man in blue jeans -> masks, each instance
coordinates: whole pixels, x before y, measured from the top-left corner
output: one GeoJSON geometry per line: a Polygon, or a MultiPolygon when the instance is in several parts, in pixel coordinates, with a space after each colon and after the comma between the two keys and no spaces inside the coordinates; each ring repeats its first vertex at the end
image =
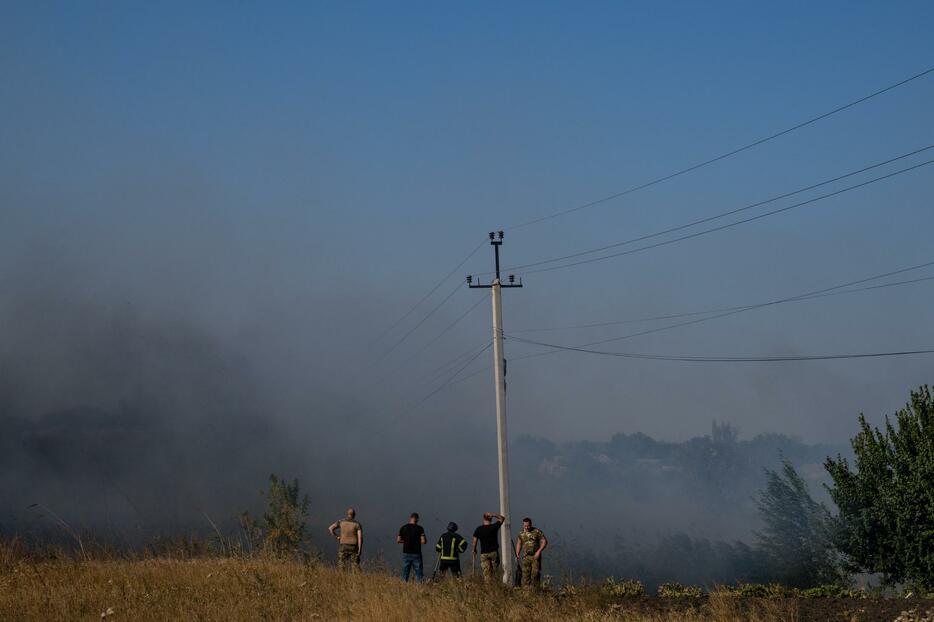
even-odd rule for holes
{"type": "Polygon", "coordinates": [[[408,581],[410,573],[414,566],[415,579],[420,583],[423,579],[423,562],[421,546],[427,543],[427,538],[424,530],[418,523],[419,517],[418,513],[413,512],[410,516],[408,523],[400,527],[396,542],[403,545],[403,564],[401,577],[404,582],[408,581]]]}

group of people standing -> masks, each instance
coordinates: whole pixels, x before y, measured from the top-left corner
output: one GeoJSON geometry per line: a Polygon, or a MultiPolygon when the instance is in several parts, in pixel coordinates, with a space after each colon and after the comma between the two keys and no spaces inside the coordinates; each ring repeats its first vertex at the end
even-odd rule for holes
{"type": "MultiPolygon", "coordinates": [[[[514,554],[518,563],[517,584],[526,587],[538,587],[541,579],[541,556],[548,543],[547,539],[540,529],[533,526],[531,518],[523,518],[522,529],[516,540],[514,554]]],[[[499,577],[501,560],[500,545],[500,530],[506,518],[495,512],[484,512],[482,524],[474,530],[472,538],[472,556],[476,558],[479,544],[480,567],[485,581],[494,583],[499,577]]],[[[412,575],[419,582],[424,580],[424,569],[422,546],[428,543],[425,530],[419,523],[419,514],[413,511],[407,523],[398,530],[396,542],[402,546],[402,562],[401,579],[406,583],[412,575]]],[[[356,520],[355,509],[349,508],[345,517],[334,522],[328,528],[330,534],[338,540],[338,568],[343,569],[358,569],[363,545],[363,530],[361,524],[356,520]]],[[[434,546],[438,556],[437,573],[440,578],[450,572],[455,578],[462,575],[460,557],[468,548],[467,540],[458,533],[458,525],[451,521],[434,546]]]]}

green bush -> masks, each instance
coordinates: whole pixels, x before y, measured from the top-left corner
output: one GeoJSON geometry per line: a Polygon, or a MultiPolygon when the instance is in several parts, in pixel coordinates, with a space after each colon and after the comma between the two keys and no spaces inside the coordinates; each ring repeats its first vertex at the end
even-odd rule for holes
{"type": "Polygon", "coordinates": [[[622,580],[618,581],[612,576],[607,578],[601,586],[601,591],[605,594],[613,596],[626,597],[637,597],[645,594],[645,589],[643,584],[637,580],[622,580]]]}
{"type": "Polygon", "coordinates": [[[739,582],[734,586],[724,586],[720,588],[720,592],[740,597],[769,598],[779,598],[789,596],[793,594],[792,590],[781,584],[777,583],[764,584],[756,583],[743,583],[739,582]]]}
{"type": "Polygon", "coordinates": [[[677,582],[668,582],[660,585],[657,592],[659,597],[672,598],[699,597],[703,595],[703,588],[696,586],[684,586],[677,582]]]}
{"type": "Polygon", "coordinates": [[[864,591],[848,588],[832,584],[828,584],[800,590],[799,589],[798,595],[804,598],[864,598],[868,595],[864,591]]]}
{"type": "Polygon", "coordinates": [[[557,591],[556,596],[560,598],[572,598],[578,596],[580,592],[580,590],[578,586],[572,583],[566,583],[557,591]]]}
{"type": "Polygon", "coordinates": [[[310,500],[307,494],[301,495],[298,479],[294,479],[291,483],[279,478],[272,473],[269,478],[269,490],[263,494],[267,497],[267,507],[261,523],[248,512],[243,512],[239,518],[241,530],[246,539],[251,554],[261,546],[268,553],[279,555],[300,552],[302,547],[308,544],[306,525],[310,500]]]}

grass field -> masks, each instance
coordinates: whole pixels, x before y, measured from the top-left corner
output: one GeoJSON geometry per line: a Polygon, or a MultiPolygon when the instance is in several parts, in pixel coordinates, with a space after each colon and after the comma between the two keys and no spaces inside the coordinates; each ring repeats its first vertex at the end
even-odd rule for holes
{"type": "Polygon", "coordinates": [[[267,559],[230,558],[106,560],[44,559],[21,555],[10,547],[0,547],[0,621],[37,620],[197,620],[233,622],[263,620],[377,620],[384,622],[407,620],[475,621],[496,620],[654,621],[775,622],[781,621],[858,622],[895,621],[903,611],[915,609],[918,615],[905,614],[901,620],[934,622],[934,617],[923,613],[934,606],[932,601],[850,599],[741,598],[720,592],[697,598],[611,597],[596,587],[532,593],[485,585],[476,580],[446,581],[426,585],[404,584],[386,572],[343,574],[326,565],[267,559]]]}

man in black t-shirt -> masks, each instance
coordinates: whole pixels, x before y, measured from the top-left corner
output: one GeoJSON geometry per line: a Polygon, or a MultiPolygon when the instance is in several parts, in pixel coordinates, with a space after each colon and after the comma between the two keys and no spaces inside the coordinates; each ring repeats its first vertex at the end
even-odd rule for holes
{"type": "Polygon", "coordinates": [[[485,581],[492,581],[496,579],[500,562],[499,551],[499,531],[506,517],[495,512],[484,512],[483,517],[483,523],[474,530],[472,541],[472,550],[475,558],[477,551],[477,544],[480,543],[481,570],[485,581]],[[495,517],[496,523],[492,522],[495,517]]]}
{"type": "Polygon", "coordinates": [[[419,514],[414,512],[410,516],[408,523],[400,527],[396,542],[403,545],[403,564],[401,577],[404,582],[408,581],[411,570],[414,568],[415,580],[419,582],[423,581],[423,560],[420,546],[427,543],[427,539],[424,529],[418,524],[419,514]]]}

